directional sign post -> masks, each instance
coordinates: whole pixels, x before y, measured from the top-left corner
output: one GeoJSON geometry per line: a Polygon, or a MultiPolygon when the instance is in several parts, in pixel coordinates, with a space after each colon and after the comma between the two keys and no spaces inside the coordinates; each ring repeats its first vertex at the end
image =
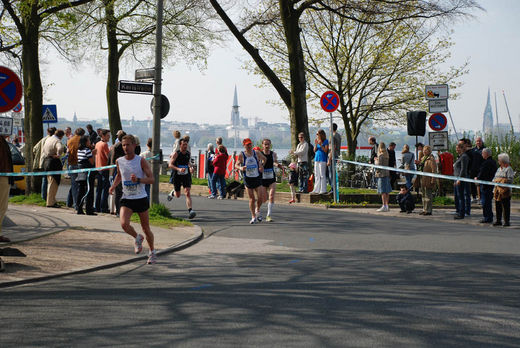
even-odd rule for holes
{"type": "Polygon", "coordinates": [[[42,122],[45,123],[58,123],[57,106],[55,105],[43,105],[42,108],[42,122]]]}
{"type": "Polygon", "coordinates": [[[0,136],[8,136],[12,135],[13,125],[13,119],[8,117],[1,117],[0,115],[0,136]]]}
{"type": "Polygon", "coordinates": [[[327,91],[321,96],[320,103],[321,106],[324,111],[329,112],[330,118],[330,125],[331,143],[330,147],[332,152],[332,156],[331,167],[333,175],[332,176],[332,185],[334,201],[337,204],[339,200],[339,192],[337,176],[336,167],[336,159],[334,155],[334,137],[332,136],[333,132],[333,120],[332,113],[338,109],[339,105],[339,96],[336,92],[332,91],[327,91]]]}
{"type": "Polygon", "coordinates": [[[118,91],[121,93],[147,94],[149,94],[149,95],[153,94],[153,83],[149,82],[124,81],[119,81],[118,91]]]}
{"type": "Polygon", "coordinates": [[[447,119],[445,115],[441,113],[435,113],[430,116],[428,123],[431,129],[435,131],[442,131],[447,125],[447,119]]]}
{"type": "Polygon", "coordinates": [[[23,88],[20,79],[13,71],[6,67],[0,66],[0,113],[6,112],[11,110],[17,106],[21,99],[23,92],[23,88]]]}
{"type": "Polygon", "coordinates": [[[446,131],[441,131],[439,132],[430,132],[428,133],[429,137],[429,143],[432,149],[432,151],[441,151],[448,150],[448,132],[446,131]]]}

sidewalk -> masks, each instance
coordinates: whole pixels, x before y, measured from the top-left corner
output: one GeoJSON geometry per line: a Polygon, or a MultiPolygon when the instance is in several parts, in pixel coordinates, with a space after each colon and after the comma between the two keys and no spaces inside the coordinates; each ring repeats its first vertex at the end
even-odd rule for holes
{"type": "MultiPolygon", "coordinates": [[[[18,249],[28,256],[24,257],[0,256],[5,264],[5,271],[0,273],[0,287],[22,284],[72,273],[81,273],[136,261],[146,263],[148,250],[146,241],[143,245],[143,252],[139,255],[134,254],[133,239],[123,231],[118,218],[109,214],[100,214],[96,216],[77,215],[74,210],[65,208],[55,209],[26,205],[16,205],[10,204],[2,228],[2,234],[11,239],[11,243],[0,243],[0,249],[8,247],[18,249]]],[[[152,230],[155,236],[155,247],[158,251],[158,263],[162,253],[180,249],[203,238],[202,230],[198,226],[169,229],[152,226],[152,230]]],[[[139,223],[132,223],[138,233],[142,233],[139,223]]]]}

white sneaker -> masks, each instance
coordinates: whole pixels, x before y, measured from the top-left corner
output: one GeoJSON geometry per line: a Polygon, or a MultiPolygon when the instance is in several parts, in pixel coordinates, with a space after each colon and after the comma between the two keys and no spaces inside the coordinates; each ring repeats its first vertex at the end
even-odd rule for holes
{"type": "Polygon", "coordinates": [[[389,211],[389,207],[387,206],[384,207],[384,212],[388,212],[389,211]]]}
{"type": "Polygon", "coordinates": [[[155,250],[153,252],[149,252],[148,257],[147,265],[148,264],[155,264],[157,260],[157,256],[155,250]]]}
{"type": "Polygon", "coordinates": [[[174,197],[173,194],[174,191],[173,190],[168,194],[167,199],[169,201],[171,201],[173,198],[174,197]]]}
{"type": "Polygon", "coordinates": [[[217,197],[213,195],[209,195],[208,198],[210,199],[214,199],[217,197]]]}
{"type": "Polygon", "coordinates": [[[256,218],[252,218],[250,221],[250,224],[256,224],[257,223],[257,219],[256,218]]]}
{"type": "Polygon", "coordinates": [[[379,212],[384,212],[385,211],[385,207],[383,206],[381,207],[375,211],[379,212]]]}

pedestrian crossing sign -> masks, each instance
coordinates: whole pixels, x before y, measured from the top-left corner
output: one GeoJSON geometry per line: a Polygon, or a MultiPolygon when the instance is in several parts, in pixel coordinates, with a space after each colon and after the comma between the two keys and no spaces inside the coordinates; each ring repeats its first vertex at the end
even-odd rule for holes
{"type": "Polygon", "coordinates": [[[56,123],[58,122],[57,115],[57,106],[55,105],[43,105],[42,108],[42,122],[45,123],[56,123]]]}

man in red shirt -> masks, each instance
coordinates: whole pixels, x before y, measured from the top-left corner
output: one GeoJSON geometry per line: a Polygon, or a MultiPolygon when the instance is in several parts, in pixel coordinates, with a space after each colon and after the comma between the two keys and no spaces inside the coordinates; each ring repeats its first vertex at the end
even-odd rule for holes
{"type": "MultiPolygon", "coordinates": [[[[110,213],[108,206],[108,191],[110,186],[109,177],[109,169],[97,171],[97,189],[95,203],[95,212],[110,213]]],[[[101,141],[98,141],[95,146],[95,162],[96,168],[107,166],[108,164],[109,147],[108,142],[110,139],[110,131],[105,129],[106,130],[101,130],[101,141]]]]}

